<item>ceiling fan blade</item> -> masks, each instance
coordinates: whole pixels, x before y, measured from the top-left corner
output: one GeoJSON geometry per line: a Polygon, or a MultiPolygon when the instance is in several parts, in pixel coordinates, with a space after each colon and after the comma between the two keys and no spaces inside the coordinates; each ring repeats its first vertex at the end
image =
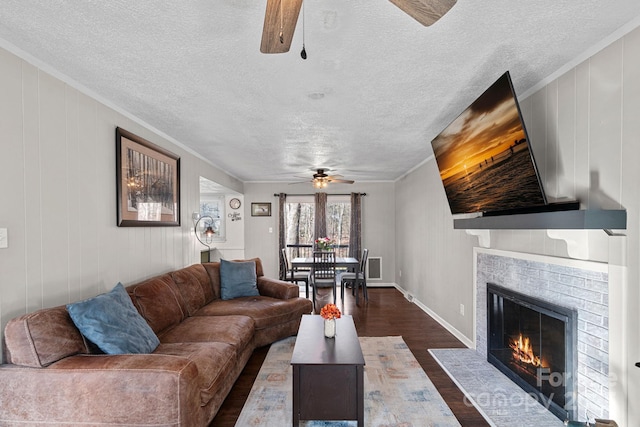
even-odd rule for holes
{"type": "Polygon", "coordinates": [[[425,26],[429,26],[436,22],[444,15],[455,5],[457,0],[389,0],[394,4],[409,15],[425,26]]]}
{"type": "Polygon", "coordinates": [[[339,183],[352,184],[356,181],[351,180],[339,179],[330,179],[329,182],[332,183],[339,183]]]}
{"type": "Polygon", "coordinates": [[[289,51],[301,6],[303,0],[267,0],[263,30],[260,51],[263,53],[283,53],[289,51]]]}

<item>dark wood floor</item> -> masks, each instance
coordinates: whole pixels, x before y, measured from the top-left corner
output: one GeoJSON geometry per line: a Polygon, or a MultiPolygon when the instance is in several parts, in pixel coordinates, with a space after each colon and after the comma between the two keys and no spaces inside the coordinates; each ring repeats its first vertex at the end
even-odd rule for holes
{"type": "MultiPolygon", "coordinates": [[[[357,306],[350,292],[345,292],[345,300],[342,304],[338,296],[338,305],[344,314],[352,314],[359,336],[402,336],[414,355],[451,409],[462,426],[480,427],[489,425],[474,407],[465,404],[462,393],[455,385],[428,352],[429,348],[459,348],[464,346],[461,342],[417,306],[407,301],[399,291],[393,288],[369,288],[369,302],[364,304],[362,297],[357,306]]],[[[233,427],[238,417],[268,351],[268,346],[256,350],[210,426],[215,427],[233,427]]],[[[327,302],[331,302],[330,290],[321,289],[317,304],[319,308],[327,302]]]]}

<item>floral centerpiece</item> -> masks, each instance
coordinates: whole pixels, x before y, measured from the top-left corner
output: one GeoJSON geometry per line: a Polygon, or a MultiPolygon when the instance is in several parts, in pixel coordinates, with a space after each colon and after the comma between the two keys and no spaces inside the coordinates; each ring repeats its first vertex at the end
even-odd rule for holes
{"type": "Polygon", "coordinates": [[[335,304],[330,303],[321,308],[320,314],[324,319],[324,333],[325,337],[330,338],[335,337],[336,331],[336,324],[335,319],[342,317],[341,316],[341,312],[335,304]]]}
{"type": "Polygon", "coordinates": [[[321,312],[320,310],[320,315],[326,320],[336,319],[341,317],[341,313],[337,306],[334,304],[329,303],[322,307],[321,312]]]}
{"type": "Polygon", "coordinates": [[[326,251],[331,249],[331,245],[334,243],[333,240],[328,237],[323,237],[315,240],[315,243],[318,250],[322,250],[326,251]]]}

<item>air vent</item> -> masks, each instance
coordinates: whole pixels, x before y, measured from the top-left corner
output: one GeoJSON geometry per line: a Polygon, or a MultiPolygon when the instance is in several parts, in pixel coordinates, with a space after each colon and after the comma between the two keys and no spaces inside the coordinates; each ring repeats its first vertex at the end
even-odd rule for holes
{"type": "Polygon", "coordinates": [[[381,257],[369,257],[367,262],[368,270],[367,275],[367,279],[379,280],[382,279],[381,268],[381,257]]]}

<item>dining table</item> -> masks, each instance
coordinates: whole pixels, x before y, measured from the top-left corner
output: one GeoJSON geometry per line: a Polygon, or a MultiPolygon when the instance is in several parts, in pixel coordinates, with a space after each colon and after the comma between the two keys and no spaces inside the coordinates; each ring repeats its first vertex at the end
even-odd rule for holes
{"type": "MultiPolygon", "coordinates": [[[[339,269],[340,268],[348,270],[346,271],[352,270],[355,272],[359,272],[360,263],[358,259],[353,257],[336,257],[335,260],[336,268],[339,269]]],[[[293,278],[293,271],[301,269],[312,269],[313,265],[314,259],[313,257],[299,257],[291,259],[291,263],[292,269],[291,268],[292,280],[293,278]]],[[[359,293],[356,292],[356,305],[358,302],[359,293]]],[[[358,289],[359,282],[354,283],[355,289],[358,289]]]]}

